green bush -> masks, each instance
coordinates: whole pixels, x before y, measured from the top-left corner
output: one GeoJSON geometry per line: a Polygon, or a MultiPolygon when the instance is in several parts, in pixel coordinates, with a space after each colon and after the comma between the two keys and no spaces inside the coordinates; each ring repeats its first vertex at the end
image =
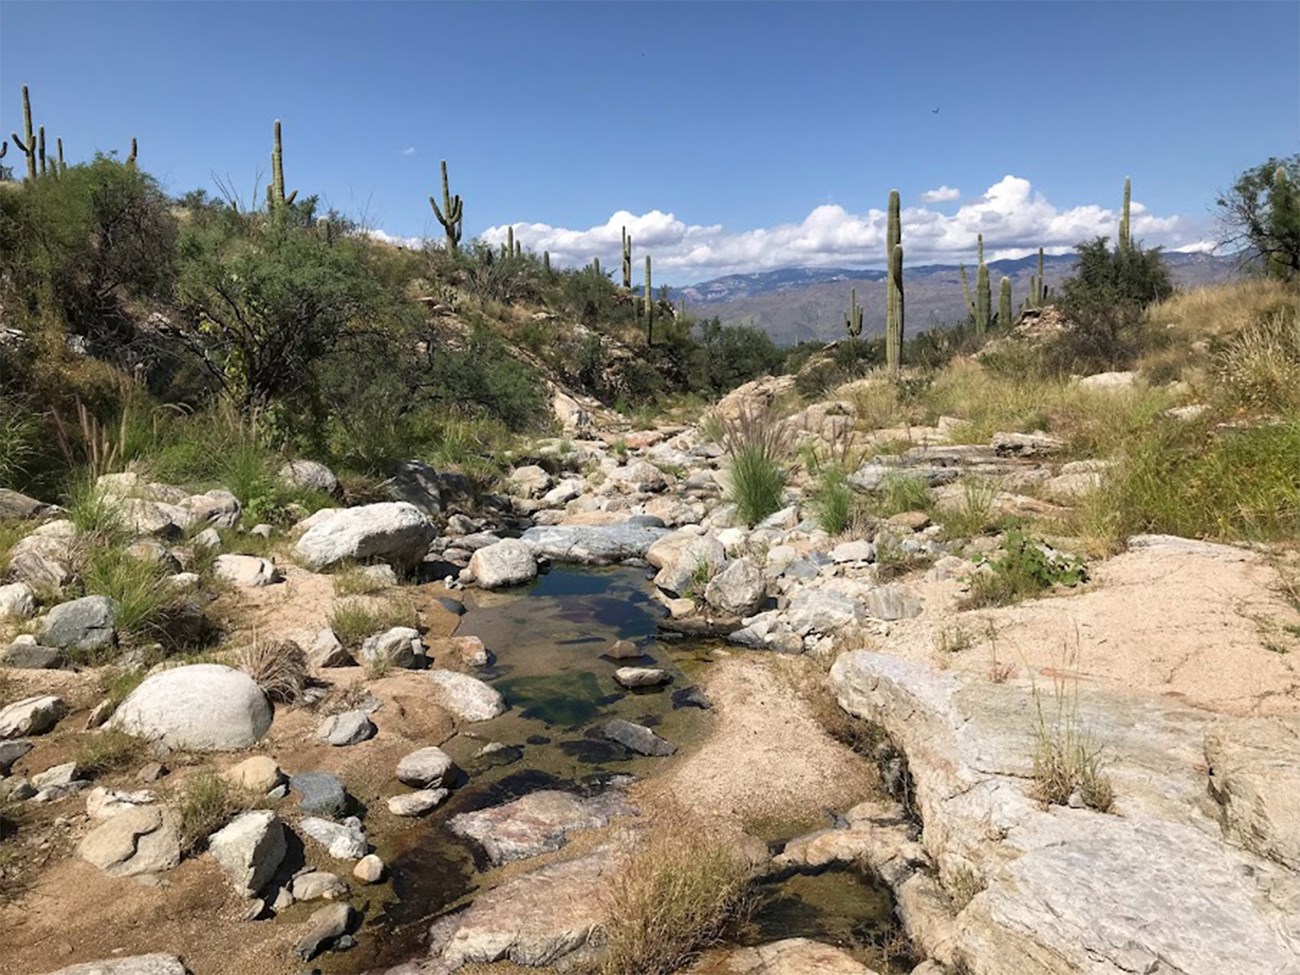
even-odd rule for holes
{"type": "Polygon", "coordinates": [[[819,526],[830,535],[839,535],[847,529],[853,513],[854,497],[847,475],[842,466],[828,465],[819,473],[816,485],[811,496],[812,509],[819,526]]]}
{"type": "Polygon", "coordinates": [[[1004,605],[1037,595],[1056,585],[1072,587],[1088,580],[1088,572],[1081,558],[1062,555],[1048,548],[1044,543],[1030,538],[1017,529],[1006,532],[1002,546],[1002,553],[998,558],[985,560],[989,571],[975,572],[970,581],[970,591],[961,604],[962,609],[1004,605]]]}
{"type": "Polygon", "coordinates": [[[724,423],[724,447],[731,462],[729,471],[730,481],[729,498],[736,506],[738,515],[745,524],[752,526],[780,509],[785,481],[784,460],[788,452],[788,434],[783,424],[767,412],[743,415],[734,421],[724,423]]]}

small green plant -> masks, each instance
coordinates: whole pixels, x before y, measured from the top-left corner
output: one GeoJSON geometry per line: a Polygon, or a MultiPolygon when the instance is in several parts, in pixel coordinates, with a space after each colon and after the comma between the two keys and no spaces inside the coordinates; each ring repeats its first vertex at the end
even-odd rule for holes
{"type": "Polygon", "coordinates": [[[148,753],[148,742],[117,728],[107,728],[89,735],[80,741],[73,755],[73,759],[81,773],[93,778],[109,772],[125,769],[141,761],[148,753]]]}
{"type": "Polygon", "coordinates": [[[746,412],[733,421],[724,421],[723,445],[731,461],[731,478],[730,499],[736,506],[739,517],[748,525],[752,526],[780,509],[785,481],[784,461],[789,451],[789,437],[785,424],[775,418],[770,410],[746,412]]]}
{"type": "Polygon", "coordinates": [[[1071,690],[1066,689],[1061,679],[1054,683],[1053,705],[1048,713],[1036,684],[1033,689],[1037,721],[1034,731],[1033,775],[1035,796],[1044,803],[1066,805],[1073,801],[1101,812],[1110,811],[1114,798],[1113,785],[1106,774],[1103,750],[1079,722],[1077,685],[1071,690]]]}
{"type": "Polygon", "coordinates": [[[417,616],[414,606],[406,599],[379,600],[352,598],[338,602],[330,614],[329,625],[341,643],[348,648],[356,648],[369,636],[399,626],[416,627],[417,616]]]}
{"type": "Polygon", "coordinates": [[[847,529],[852,518],[854,506],[854,495],[845,470],[840,466],[828,464],[820,470],[811,499],[813,512],[819,526],[830,535],[839,535],[847,529]]]}
{"type": "Polygon", "coordinates": [[[114,710],[143,681],[146,675],[146,671],[142,669],[131,669],[116,667],[103,668],[99,675],[99,690],[110,702],[114,710]]]}
{"type": "Polygon", "coordinates": [[[225,825],[237,815],[253,806],[250,799],[217,773],[205,771],[191,776],[180,787],[175,798],[175,804],[179,819],[179,830],[182,850],[191,853],[201,850],[210,835],[225,825]]]}
{"type": "Polygon", "coordinates": [[[1041,542],[1033,540],[1015,528],[1005,534],[1000,558],[986,560],[987,571],[976,572],[970,579],[970,591],[960,605],[964,609],[1004,605],[1034,596],[1056,585],[1074,587],[1088,580],[1087,567],[1081,558],[1057,553],[1041,542]]]}
{"type": "Polygon", "coordinates": [[[83,536],[92,546],[109,546],[124,541],[127,535],[118,501],[97,488],[94,473],[84,471],[72,479],[64,504],[68,519],[72,521],[79,535],[83,536]]]}
{"type": "Polygon", "coordinates": [[[936,632],[934,636],[934,649],[941,659],[945,660],[973,647],[976,639],[969,629],[961,625],[949,626],[936,632]]]}

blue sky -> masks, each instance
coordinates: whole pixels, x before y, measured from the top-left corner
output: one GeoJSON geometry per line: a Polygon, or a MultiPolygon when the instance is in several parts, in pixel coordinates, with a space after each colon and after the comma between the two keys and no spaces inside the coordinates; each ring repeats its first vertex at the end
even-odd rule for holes
{"type": "Polygon", "coordinates": [[[1015,255],[1043,244],[1060,251],[1093,232],[1111,232],[1125,174],[1133,177],[1138,236],[1180,248],[1212,238],[1212,199],[1243,169],[1273,155],[1300,151],[1300,3],[1280,3],[663,3],[79,3],[0,2],[0,132],[20,128],[20,85],[30,83],[36,115],[75,159],[140,140],[140,163],[175,193],[227,177],[248,196],[266,170],[273,118],[284,120],[287,182],[397,237],[441,235],[425,198],[438,190],[438,159],[448,158],[454,190],[465,196],[466,234],[499,239],[510,222],[528,246],[545,247],[560,261],[616,260],[621,224],[654,255],[662,282],[684,283],[723,272],[797,264],[879,266],[883,252],[882,212],[891,186],[902,191],[908,263],[967,259],[982,228],[992,255],[1015,255]]]}

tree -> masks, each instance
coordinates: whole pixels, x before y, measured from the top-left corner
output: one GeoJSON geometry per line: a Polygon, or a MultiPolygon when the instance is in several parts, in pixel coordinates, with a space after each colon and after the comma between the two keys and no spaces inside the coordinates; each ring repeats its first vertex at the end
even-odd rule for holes
{"type": "Polygon", "coordinates": [[[1290,280],[1300,276],[1300,154],[1284,158],[1273,158],[1242,173],[1232,187],[1218,199],[1222,244],[1240,254],[1243,266],[1250,266],[1279,279],[1290,280]]]}

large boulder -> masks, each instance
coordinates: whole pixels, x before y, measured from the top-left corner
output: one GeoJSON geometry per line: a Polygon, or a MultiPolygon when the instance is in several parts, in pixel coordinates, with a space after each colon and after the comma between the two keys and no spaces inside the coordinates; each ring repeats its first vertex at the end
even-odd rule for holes
{"type": "Polygon", "coordinates": [[[40,518],[51,510],[51,506],[13,490],[5,488],[0,488],[0,521],[23,520],[40,518]]]}
{"type": "Polygon", "coordinates": [[[264,692],[249,676],[239,671],[218,664],[195,664],[163,671],[147,678],[121,704],[111,720],[112,726],[151,740],[159,740],[171,748],[190,751],[227,751],[250,747],[262,738],[272,722],[272,708],[264,692]]]}
{"type": "Polygon", "coordinates": [[[284,859],[287,849],[285,828],[274,812],[266,809],[243,813],[209,838],[208,848],[229,878],[236,892],[242,897],[254,897],[267,885],[284,859]]]}
{"type": "Polygon", "coordinates": [[[665,528],[630,522],[602,525],[539,526],[528,529],[520,538],[533,549],[535,555],[563,563],[607,564],[636,559],[643,559],[650,546],[668,532],[665,528]]]}
{"type": "Polygon", "coordinates": [[[411,504],[431,519],[441,515],[444,506],[443,491],[444,477],[431,466],[418,460],[406,460],[398,463],[386,486],[386,493],[394,501],[411,504]]]}
{"type": "Polygon", "coordinates": [[[324,517],[321,512],[295,546],[296,555],[309,568],[318,569],[347,560],[381,559],[398,565],[409,565],[421,561],[436,533],[435,527],[428,517],[412,504],[403,501],[378,503],[352,508],[331,510],[324,517]]]}
{"type": "Polygon", "coordinates": [[[142,805],[129,808],[113,816],[89,832],[78,845],[78,856],[112,876],[124,877],[156,873],[176,867],[180,860],[179,836],[173,824],[157,805],[142,805]]]}
{"type": "Polygon", "coordinates": [[[537,577],[538,567],[532,548],[526,543],[517,539],[505,539],[475,551],[470,560],[469,567],[477,584],[482,588],[489,589],[521,584],[537,577]]]}
{"type": "Polygon", "coordinates": [[[44,645],[76,653],[95,653],[115,646],[117,636],[113,621],[118,604],[109,597],[96,594],[55,606],[47,615],[42,634],[42,641],[44,645]]]}
{"type": "Polygon", "coordinates": [[[428,676],[434,685],[433,697],[438,704],[460,721],[471,722],[490,720],[508,709],[502,695],[488,684],[471,676],[448,670],[435,669],[428,672],[428,676]]]}

